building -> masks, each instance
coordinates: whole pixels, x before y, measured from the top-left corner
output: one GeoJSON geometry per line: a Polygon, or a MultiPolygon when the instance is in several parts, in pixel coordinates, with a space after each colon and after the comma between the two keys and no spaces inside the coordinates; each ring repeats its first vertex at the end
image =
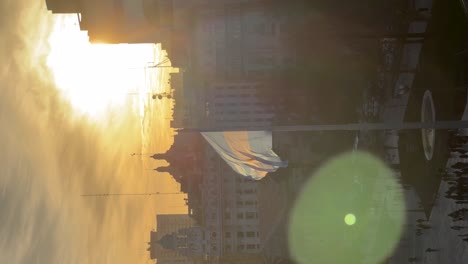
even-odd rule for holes
{"type": "MultiPolygon", "coordinates": [[[[159,262],[162,256],[169,258],[188,256],[205,261],[218,261],[222,260],[227,263],[241,259],[249,260],[257,257],[262,250],[260,231],[260,225],[258,209],[258,182],[238,175],[219,156],[209,145],[205,144],[197,165],[201,170],[201,181],[189,181],[188,200],[190,217],[194,219],[197,228],[187,229],[187,225],[191,223],[184,220],[179,223],[167,216],[158,216],[158,228],[152,239],[151,246],[152,257],[157,257],[159,262]],[[161,242],[165,235],[166,244],[162,246],[161,242]],[[190,246],[191,242],[202,246],[200,247],[190,246]],[[170,243],[166,241],[179,241],[170,243]]],[[[178,171],[185,174],[181,178],[190,178],[195,175],[188,171],[170,167],[186,166],[182,163],[171,161],[168,171],[178,171]]],[[[183,137],[178,136],[175,140],[174,146],[183,145],[183,137]]],[[[169,153],[173,156],[178,156],[175,150],[182,151],[184,150],[175,146],[169,153]]],[[[158,159],[166,155],[157,155],[158,159]]]]}
{"type": "Polygon", "coordinates": [[[276,88],[280,85],[264,81],[236,81],[214,80],[209,82],[204,82],[204,86],[199,86],[187,88],[183,91],[179,91],[175,90],[175,104],[173,118],[171,125],[174,128],[228,128],[251,127],[269,127],[277,121],[284,113],[285,102],[284,95],[288,91],[285,89],[276,88]]]}
{"type": "Polygon", "coordinates": [[[271,79],[295,67],[297,60],[292,37],[293,17],[268,0],[132,0],[46,0],[48,9],[55,13],[78,13],[80,28],[87,31],[91,42],[100,43],[161,43],[162,49],[166,50],[171,60],[171,66],[182,68],[179,78],[175,74],[171,77],[176,104],[172,126],[177,128],[202,127],[207,125],[234,126],[238,123],[242,125],[270,125],[273,114],[265,107],[266,103],[258,101],[253,94],[258,94],[258,82],[262,82],[270,91],[279,88],[271,85],[271,79]],[[233,98],[237,92],[241,96],[250,96],[252,101],[250,106],[240,105],[249,102],[239,102],[247,98],[233,98]],[[227,90],[221,91],[212,87],[237,87],[226,94],[227,90]],[[216,98],[207,98],[207,94],[216,91],[216,98]],[[244,90],[246,82],[254,89],[244,90]],[[207,119],[208,110],[215,114],[207,119]],[[206,109],[211,101],[213,109],[206,109]],[[231,98],[222,98],[223,94],[231,98]]]}
{"type": "Polygon", "coordinates": [[[157,259],[158,264],[185,264],[194,263],[185,255],[180,252],[169,249],[162,243],[165,236],[169,235],[184,229],[190,228],[194,226],[194,220],[187,215],[181,214],[169,214],[167,215],[157,215],[156,222],[157,220],[157,227],[156,232],[152,231],[150,239],[150,246],[149,250],[151,259],[157,259]]]}
{"type": "Polygon", "coordinates": [[[79,13],[80,30],[88,31],[89,38],[91,42],[109,43],[153,43],[157,42],[159,35],[158,21],[155,21],[154,17],[158,17],[160,10],[154,1],[139,0],[135,1],[125,0],[118,1],[110,0],[102,0],[98,1],[88,0],[46,0],[48,9],[54,13],[79,13]]]}
{"type": "Polygon", "coordinates": [[[175,104],[173,110],[173,120],[171,120],[171,127],[176,128],[190,128],[199,127],[205,118],[206,114],[206,110],[205,87],[197,82],[193,72],[183,72],[171,75],[171,80],[170,80],[173,91],[175,104]]]}
{"type": "Polygon", "coordinates": [[[159,244],[166,250],[174,252],[182,256],[185,256],[189,258],[194,258],[203,256],[205,248],[206,248],[205,243],[204,231],[202,227],[194,226],[196,227],[183,228],[169,234],[164,235],[159,241],[159,244]]]}
{"type": "Polygon", "coordinates": [[[90,0],[46,0],[47,8],[54,13],[74,13],[78,14],[79,21],[81,30],[88,32],[90,42],[95,43],[108,43],[112,44],[123,43],[161,43],[163,49],[167,51],[171,56],[172,66],[179,67],[181,62],[185,60],[186,51],[185,40],[186,32],[190,23],[187,18],[191,17],[186,13],[191,11],[191,6],[198,1],[166,0],[102,0],[98,1],[90,0]]]}
{"type": "Polygon", "coordinates": [[[192,42],[192,53],[193,68],[197,69],[201,78],[210,80],[215,78],[228,80],[251,79],[260,79],[267,78],[275,72],[294,65],[296,58],[295,52],[290,45],[290,18],[286,12],[281,12],[268,1],[239,1],[225,1],[225,4],[216,4],[206,5],[194,15],[192,42]]]}
{"type": "Polygon", "coordinates": [[[257,182],[238,175],[225,163],[213,149],[206,147],[204,167],[205,171],[203,181],[201,185],[202,200],[205,232],[206,237],[210,238],[207,245],[206,254],[209,256],[226,256],[244,254],[257,254],[261,251],[257,200],[257,182]]]}
{"type": "Polygon", "coordinates": [[[194,222],[192,218],[191,219],[188,215],[182,214],[167,214],[163,215],[157,215],[156,221],[157,225],[157,232],[159,232],[161,236],[174,232],[180,229],[192,227],[194,226],[194,222]]]}
{"type": "Polygon", "coordinates": [[[196,222],[200,222],[200,216],[196,214],[201,210],[194,209],[200,207],[200,195],[199,187],[203,174],[203,169],[198,165],[202,163],[201,158],[203,152],[204,146],[200,133],[177,133],[174,138],[174,142],[170,149],[165,153],[160,153],[152,155],[151,157],[157,159],[165,159],[169,164],[169,166],[157,168],[156,171],[161,172],[167,172],[180,184],[181,192],[187,193],[186,205],[188,206],[188,213],[196,222]]]}
{"type": "Polygon", "coordinates": [[[223,82],[212,82],[207,89],[206,102],[207,108],[206,125],[209,127],[222,128],[245,127],[270,127],[277,113],[275,109],[268,99],[274,92],[269,93],[265,92],[265,84],[261,82],[223,82]]]}

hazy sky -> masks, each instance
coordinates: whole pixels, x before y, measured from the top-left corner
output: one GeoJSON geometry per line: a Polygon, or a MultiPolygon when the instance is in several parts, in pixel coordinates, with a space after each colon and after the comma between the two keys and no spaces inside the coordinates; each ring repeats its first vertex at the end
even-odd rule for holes
{"type": "Polygon", "coordinates": [[[153,192],[175,191],[178,187],[168,174],[159,175],[152,171],[158,164],[149,160],[129,156],[132,152],[140,152],[143,144],[150,153],[164,151],[173,143],[168,123],[170,104],[166,102],[151,103],[145,113],[146,121],[142,123],[141,112],[135,110],[134,102],[130,99],[117,108],[111,108],[98,118],[89,117],[74,110],[61,91],[57,89],[52,74],[45,64],[49,53],[48,40],[54,21],[41,0],[1,0],[0,6],[0,263],[146,263],[148,259],[145,242],[149,240],[149,231],[155,227],[155,214],[185,212],[182,196],[142,197],[84,198],[79,195],[84,193],[153,192]]]}

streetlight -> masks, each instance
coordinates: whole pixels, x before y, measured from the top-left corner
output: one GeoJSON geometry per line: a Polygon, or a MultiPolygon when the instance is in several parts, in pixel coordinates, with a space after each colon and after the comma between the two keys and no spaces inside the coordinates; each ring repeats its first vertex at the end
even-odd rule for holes
{"type": "Polygon", "coordinates": [[[152,62],[148,62],[146,66],[140,67],[132,67],[128,69],[139,69],[156,68],[173,68],[173,66],[166,65],[162,65],[164,64],[170,61],[168,60],[170,59],[166,58],[165,59],[157,63],[152,62]]]}
{"type": "Polygon", "coordinates": [[[173,97],[170,93],[164,92],[162,93],[154,93],[156,94],[148,93],[126,93],[129,95],[135,95],[146,94],[150,95],[150,94],[152,95],[152,99],[157,99],[162,100],[163,98],[172,99],[173,97]]]}
{"type": "Polygon", "coordinates": [[[160,93],[154,94],[152,95],[152,99],[156,99],[156,98],[160,100],[164,99],[162,98],[172,99],[172,95],[169,93],[163,92],[165,93],[160,93]]]}

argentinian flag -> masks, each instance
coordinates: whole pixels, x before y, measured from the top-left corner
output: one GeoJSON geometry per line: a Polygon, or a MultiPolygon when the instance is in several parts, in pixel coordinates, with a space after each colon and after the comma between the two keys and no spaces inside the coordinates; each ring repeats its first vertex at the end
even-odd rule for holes
{"type": "Polygon", "coordinates": [[[227,163],[238,174],[258,180],[263,178],[269,172],[275,172],[279,167],[288,167],[288,162],[280,159],[277,154],[272,151],[272,131],[230,131],[228,132],[201,132],[203,136],[214,149],[227,163]]]}

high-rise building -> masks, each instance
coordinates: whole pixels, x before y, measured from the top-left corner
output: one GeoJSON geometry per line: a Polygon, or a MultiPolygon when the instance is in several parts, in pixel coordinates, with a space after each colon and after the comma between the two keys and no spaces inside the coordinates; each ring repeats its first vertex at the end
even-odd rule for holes
{"type": "Polygon", "coordinates": [[[205,236],[210,239],[207,242],[206,254],[210,256],[224,256],[244,254],[256,254],[261,251],[260,236],[260,230],[257,205],[258,197],[257,192],[258,186],[258,182],[238,175],[225,163],[213,149],[207,147],[205,152],[204,175],[203,181],[201,185],[202,201],[204,217],[205,236]]]}
{"type": "Polygon", "coordinates": [[[270,127],[275,116],[275,110],[268,102],[268,95],[264,93],[264,85],[260,82],[220,82],[212,82],[209,86],[206,98],[207,102],[207,120],[206,124],[210,127],[222,128],[245,127],[270,127]]]}

